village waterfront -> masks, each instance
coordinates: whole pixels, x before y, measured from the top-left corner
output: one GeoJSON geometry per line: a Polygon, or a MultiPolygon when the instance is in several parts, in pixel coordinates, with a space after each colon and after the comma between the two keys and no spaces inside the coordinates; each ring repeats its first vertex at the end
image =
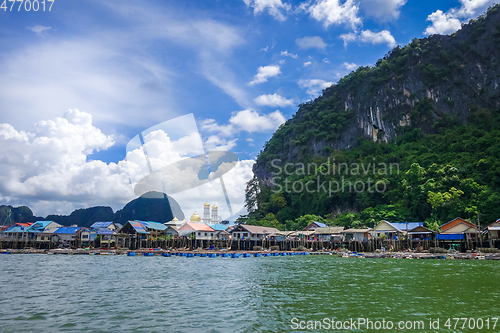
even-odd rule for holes
{"type": "MultiPolygon", "coordinates": [[[[426,325],[424,329],[412,331],[472,331],[499,331],[491,325],[500,312],[500,298],[497,281],[500,271],[498,261],[478,260],[413,260],[346,258],[324,255],[235,258],[165,257],[26,255],[11,254],[0,256],[0,283],[3,289],[0,304],[0,332],[52,332],[56,331],[85,332],[123,331],[128,332],[277,332],[291,331],[302,322],[305,326],[308,321],[367,319],[374,321],[411,322],[422,322],[426,325]],[[489,319],[491,329],[448,329],[444,326],[447,319],[452,317],[473,318],[475,323],[489,319]],[[428,325],[440,319],[440,330],[430,330],[428,325]]],[[[350,330],[360,332],[368,330],[358,328],[350,330]]],[[[323,327],[323,331],[340,331],[323,327]]],[[[376,331],[395,331],[380,329],[376,331]]]]}

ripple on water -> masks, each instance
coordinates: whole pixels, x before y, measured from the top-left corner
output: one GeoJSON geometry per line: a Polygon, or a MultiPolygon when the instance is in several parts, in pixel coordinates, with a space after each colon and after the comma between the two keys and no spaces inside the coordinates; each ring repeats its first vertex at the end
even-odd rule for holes
{"type": "Polygon", "coordinates": [[[499,311],[500,297],[496,283],[500,270],[497,262],[481,261],[383,260],[368,259],[350,260],[328,256],[249,258],[244,259],[210,258],[182,258],[107,256],[48,256],[22,255],[0,257],[0,283],[3,287],[0,303],[1,331],[29,332],[36,326],[39,332],[64,331],[78,332],[143,331],[196,332],[213,332],[289,331],[291,318],[320,320],[326,317],[342,319],[361,317],[412,320],[440,316],[470,314],[492,316],[499,311]]]}

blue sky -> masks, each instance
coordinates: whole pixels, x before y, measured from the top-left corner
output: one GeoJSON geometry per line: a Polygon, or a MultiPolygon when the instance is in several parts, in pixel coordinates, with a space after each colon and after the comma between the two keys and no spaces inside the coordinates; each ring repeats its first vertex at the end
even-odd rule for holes
{"type": "Polygon", "coordinates": [[[50,12],[35,12],[0,10],[0,141],[0,166],[4,171],[0,178],[0,204],[29,204],[40,216],[49,212],[69,213],[73,209],[97,204],[110,205],[116,209],[130,199],[128,179],[123,173],[126,143],[139,133],[161,122],[192,113],[206,149],[229,149],[237,153],[241,160],[252,161],[278,126],[296,112],[298,104],[314,98],[325,88],[360,65],[372,65],[393,47],[433,33],[448,34],[460,28],[460,24],[484,12],[494,1],[482,0],[436,1],[375,0],[333,0],[289,1],[285,0],[135,1],[55,0],[50,12]],[[112,190],[112,184],[117,182],[123,182],[112,190]]]}

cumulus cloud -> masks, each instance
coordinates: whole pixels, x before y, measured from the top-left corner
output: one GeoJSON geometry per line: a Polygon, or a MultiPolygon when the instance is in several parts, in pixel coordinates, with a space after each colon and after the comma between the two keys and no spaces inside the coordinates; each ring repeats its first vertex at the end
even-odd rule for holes
{"type": "Polygon", "coordinates": [[[353,63],[344,62],[343,65],[346,69],[350,71],[354,70],[358,67],[360,67],[357,64],[353,63]]]}
{"type": "Polygon", "coordinates": [[[61,208],[72,209],[89,205],[108,204],[115,207],[133,197],[132,189],[129,185],[129,176],[125,162],[107,164],[101,161],[88,160],[89,155],[96,151],[110,148],[114,143],[113,137],[104,134],[92,124],[92,118],[89,114],[75,110],[69,110],[61,117],[50,120],[37,122],[29,132],[16,130],[12,125],[4,123],[0,125],[0,188],[1,201],[44,207],[41,202],[49,203],[46,208],[35,212],[35,214],[68,213],[68,211],[61,212],[61,208]]]}
{"type": "Polygon", "coordinates": [[[269,114],[260,115],[256,110],[244,110],[234,113],[229,120],[228,124],[220,125],[213,119],[207,119],[201,122],[200,125],[201,130],[218,133],[217,135],[226,137],[235,135],[240,132],[244,131],[249,133],[273,131],[286,121],[281,112],[277,110],[269,114]]]}
{"type": "Polygon", "coordinates": [[[340,0],[317,0],[315,4],[309,6],[305,9],[310,15],[312,17],[318,21],[323,23],[324,27],[327,28],[333,24],[338,25],[343,24],[350,25],[353,29],[362,24],[361,20],[358,16],[359,7],[354,0],[348,0],[342,3],[340,0]]]}
{"type": "Polygon", "coordinates": [[[320,36],[313,36],[311,37],[305,37],[296,39],[295,41],[298,47],[302,49],[308,49],[313,48],[324,49],[327,45],[320,36]]]}
{"type": "Polygon", "coordinates": [[[367,16],[373,17],[381,21],[387,21],[398,18],[402,7],[408,0],[363,0],[360,4],[367,16]]]}
{"type": "Polygon", "coordinates": [[[259,96],[254,100],[256,104],[261,105],[276,107],[282,107],[291,106],[295,105],[293,99],[287,99],[284,97],[275,93],[274,94],[270,94],[264,95],[259,96]]]}
{"type": "Polygon", "coordinates": [[[305,62],[303,64],[304,67],[307,67],[313,63],[309,61],[305,62]]]}
{"type": "Polygon", "coordinates": [[[357,38],[357,37],[356,33],[350,32],[352,33],[342,34],[341,33],[340,37],[344,42],[344,47],[346,47],[348,43],[355,41],[357,38]]]}
{"type": "Polygon", "coordinates": [[[324,89],[332,85],[334,83],[319,79],[302,79],[298,81],[298,83],[299,87],[303,89],[307,89],[306,92],[311,95],[316,96],[324,89]]]}
{"type": "Polygon", "coordinates": [[[379,32],[373,32],[369,30],[364,30],[359,34],[353,33],[343,34],[339,36],[344,42],[344,46],[351,42],[357,41],[363,43],[374,44],[385,44],[389,47],[393,47],[397,45],[394,37],[392,35],[388,30],[383,30],[379,32]]]}
{"type": "MultiPolygon", "coordinates": [[[[93,125],[91,115],[77,110],[69,110],[61,117],[37,122],[30,131],[16,130],[12,125],[5,123],[0,124],[0,200],[1,204],[26,205],[31,207],[36,215],[61,214],[70,214],[74,209],[100,205],[110,206],[115,210],[122,208],[125,203],[136,197],[134,186],[145,176],[150,176],[150,170],[155,171],[176,162],[194,162],[187,168],[169,169],[170,173],[164,174],[161,179],[151,185],[157,190],[188,187],[199,183],[199,171],[206,159],[189,159],[191,151],[197,153],[202,140],[196,130],[175,139],[161,129],[154,129],[145,135],[143,147],[139,142],[127,152],[126,159],[117,163],[107,163],[91,159],[91,153],[114,146],[113,136],[104,134],[101,130],[93,125]]],[[[214,176],[215,180],[201,187],[194,188],[175,194],[174,198],[179,202],[186,215],[190,214],[207,200],[219,202],[222,207],[226,200],[220,182],[214,176]]],[[[239,161],[232,169],[223,176],[235,211],[244,206],[244,193],[245,183],[252,177],[251,170],[254,160],[239,161]]],[[[280,117],[242,114],[235,114],[232,126],[243,126],[242,122],[250,121],[250,130],[260,130],[264,127],[258,122],[266,121],[271,123],[280,117]]],[[[235,139],[221,139],[214,136],[208,138],[204,144],[210,149],[219,150],[227,150],[234,147],[235,139]]],[[[231,168],[234,164],[223,163],[217,172],[218,176],[231,168]]],[[[229,211],[227,207],[222,208],[224,218],[229,216],[229,211]]]]}
{"type": "Polygon", "coordinates": [[[461,28],[461,23],[465,23],[470,19],[477,16],[486,10],[490,6],[495,4],[496,0],[459,0],[461,6],[457,8],[452,8],[446,12],[438,10],[430,14],[426,19],[432,23],[424,32],[425,35],[438,34],[449,34],[461,28]]]}
{"type": "Polygon", "coordinates": [[[280,68],[280,66],[276,65],[270,65],[268,66],[263,66],[259,67],[257,73],[254,77],[253,81],[249,82],[249,85],[253,85],[261,83],[267,82],[268,78],[277,76],[281,73],[280,68]]]}
{"type": "Polygon", "coordinates": [[[283,56],[287,56],[295,59],[299,56],[298,55],[290,53],[287,51],[282,51],[281,54],[283,56]]]}
{"type": "Polygon", "coordinates": [[[51,28],[50,26],[46,26],[36,25],[37,26],[28,27],[27,29],[34,32],[38,35],[40,36],[46,34],[51,28]]]}
{"type": "Polygon", "coordinates": [[[254,11],[254,14],[257,14],[267,10],[269,13],[271,15],[278,20],[283,21],[287,18],[283,14],[283,12],[288,12],[291,8],[290,4],[284,3],[280,0],[243,0],[248,7],[253,7],[254,11]]]}
{"type": "Polygon", "coordinates": [[[457,19],[453,13],[445,13],[441,10],[437,10],[437,11],[433,13],[428,16],[427,21],[432,22],[432,25],[426,28],[424,34],[428,35],[435,34],[449,34],[460,29],[461,27],[461,23],[459,19],[457,19]]]}

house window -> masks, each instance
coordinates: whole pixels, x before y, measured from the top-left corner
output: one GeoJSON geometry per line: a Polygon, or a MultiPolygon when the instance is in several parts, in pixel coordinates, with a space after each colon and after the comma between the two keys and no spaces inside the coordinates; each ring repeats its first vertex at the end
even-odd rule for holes
{"type": "Polygon", "coordinates": [[[248,233],[243,233],[244,238],[245,237],[248,237],[248,233]]]}
{"type": "Polygon", "coordinates": [[[207,233],[205,233],[205,236],[207,236],[207,233]]]}
{"type": "Polygon", "coordinates": [[[198,232],[198,236],[201,236],[201,232],[198,232]]]}
{"type": "Polygon", "coordinates": [[[89,235],[82,235],[82,239],[88,239],[89,237],[89,235]]]}

